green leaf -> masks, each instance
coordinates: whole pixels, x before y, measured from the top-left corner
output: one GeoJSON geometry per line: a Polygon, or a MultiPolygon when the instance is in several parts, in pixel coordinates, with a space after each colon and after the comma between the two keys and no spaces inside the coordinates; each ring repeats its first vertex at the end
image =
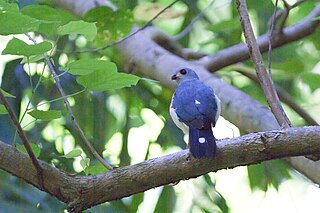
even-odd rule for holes
{"type": "Polygon", "coordinates": [[[91,22],[97,22],[98,30],[98,35],[97,40],[102,41],[103,43],[107,42],[108,43],[112,41],[119,40],[123,38],[128,34],[129,34],[134,24],[132,11],[128,10],[120,10],[114,11],[108,7],[97,7],[85,13],[84,20],[91,22]]]}
{"type": "Polygon", "coordinates": [[[69,12],[61,10],[57,8],[53,8],[46,5],[28,5],[30,6],[23,7],[21,11],[23,14],[41,21],[41,23],[38,31],[47,34],[52,35],[56,33],[59,26],[66,24],[71,21],[76,20],[76,18],[69,13],[69,12]]]}
{"type": "Polygon", "coordinates": [[[85,169],[85,173],[87,174],[94,175],[99,174],[103,174],[107,172],[108,170],[100,163],[96,163],[96,164],[88,166],[85,169]]]}
{"type": "Polygon", "coordinates": [[[161,194],[156,205],[154,212],[157,213],[163,212],[164,209],[166,209],[166,212],[173,212],[175,206],[176,200],[176,195],[173,187],[171,186],[164,186],[161,194]]]}
{"type": "Polygon", "coordinates": [[[20,34],[37,31],[41,22],[38,20],[25,15],[23,15],[17,12],[12,12],[12,10],[7,10],[0,9],[0,21],[1,25],[0,30],[0,35],[20,34]]]}
{"type": "Polygon", "coordinates": [[[98,70],[103,70],[110,73],[115,73],[117,72],[117,68],[115,63],[103,60],[87,59],[79,59],[81,60],[74,61],[68,64],[67,71],[75,75],[86,75],[98,70]]]}
{"type": "Polygon", "coordinates": [[[248,176],[249,180],[250,188],[253,190],[257,188],[262,190],[263,191],[267,191],[268,186],[268,182],[266,172],[263,164],[259,164],[255,165],[251,165],[247,167],[248,172],[248,176]]]}
{"type": "MultiPolygon", "coordinates": [[[[37,159],[40,155],[40,147],[36,144],[31,143],[29,144],[33,152],[37,159]]],[[[25,153],[27,153],[26,149],[25,149],[24,145],[17,145],[16,148],[25,153]]]]}
{"type": "Polygon", "coordinates": [[[94,91],[100,92],[112,89],[118,89],[126,87],[130,87],[132,85],[136,85],[140,78],[137,76],[129,74],[121,73],[115,73],[107,72],[103,70],[98,70],[87,75],[78,77],[77,82],[87,88],[94,91]]]}
{"type": "Polygon", "coordinates": [[[0,104],[0,115],[3,114],[8,114],[8,113],[4,105],[0,104]]]}
{"type": "Polygon", "coordinates": [[[309,72],[307,73],[303,73],[301,76],[301,78],[302,82],[303,82],[308,85],[312,92],[319,88],[320,86],[320,74],[315,73],[311,73],[309,72]]]}
{"type": "Polygon", "coordinates": [[[65,155],[60,156],[60,157],[69,158],[67,159],[74,158],[80,156],[81,156],[82,152],[82,151],[78,149],[75,149],[71,151],[65,155]]]}
{"type": "Polygon", "coordinates": [[[48,121],[49,120],[57,119],[61,117],[61,113],[60,111],[52,110],[45,111],[39,110],[34,110],[30,112],[28,112],[28,114],[37,119],[42,120],[48,121]]]}
{"type": "Polygon", "coordinates": [[[29,16],[38,20],[44,21],[42,22],[45,23],[65,23],[65,24],[76,19],[76,18],[69,13],[65,11],[50,7],[46,5],[30,5],[25,7],[21,8],[21,13],[29,16]]]}
{"type": "Polygon", "coordinates": [[[8,43],[6,47],[3,51],[2,54],[6,54],[19,55],[29,56],[43,54],[50,50],[52,48],[52,44],[49,42],[45,41],[35,45],[29,45],[22,41],[16,38],[12,38],[8,43]]]}
{"type": "Polygon", "coordinates": [[[1,91],[5,97],[13,98],[17,98],[15,96],[11,94],[0,88],[1,91]]]}
{"type": "Polygon", "coordinates": [[[83,158],[80,160],[80,164],[84,170],[90,165],[90,159],[88,158],[83,158]]]}
{"type": "Polygon", "coordinates": [[[62,26],[58,28],[58,33],[59,35],[76,34],[80,34],[82,35],[90,41],[93,41],[97,33],[97,29],[95,23],[93,23],[85,22],[81,20],[79,21],[72,21],[67,24],[62,26]]]}
{"type": "Polygon", "coordinates": [[[0,12],[7,12],[5,11],[12,12],[19,12],[19,8],[17,4],[15,3],[8,3],[5,1],[0,1],[0,12]]]}

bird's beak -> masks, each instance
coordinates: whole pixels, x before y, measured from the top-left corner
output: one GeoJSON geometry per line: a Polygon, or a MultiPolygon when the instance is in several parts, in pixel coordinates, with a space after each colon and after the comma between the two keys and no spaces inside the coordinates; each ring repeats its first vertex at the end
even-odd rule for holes
{"type": "Polygon", "coordinates": [[[171,76],[171,80],[177,80],[178,79],[178,75],[176,74],[175,74],[171,76]]]}

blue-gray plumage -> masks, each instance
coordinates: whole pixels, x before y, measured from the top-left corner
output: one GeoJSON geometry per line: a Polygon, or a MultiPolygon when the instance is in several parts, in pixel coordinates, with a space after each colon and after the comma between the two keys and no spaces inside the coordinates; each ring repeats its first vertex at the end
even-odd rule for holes
{"type": "Polygon", "coordinates": [[[214,158],[216,150],[216,143],[212,131],[212,127],[214,127],[220,114],[220,101],[215,95],[213,89],[203,84],[199,79],[198,75],[191,69],[187,68],[183,68],[178,71],[172,76],[172,80],[177,81],[179,85],[174,93],[170,107],[170,114],[173,120],[178,127],[183,130],[185,134],[189,132],[189,149],[191,154],[196,158],[214,158]]]}

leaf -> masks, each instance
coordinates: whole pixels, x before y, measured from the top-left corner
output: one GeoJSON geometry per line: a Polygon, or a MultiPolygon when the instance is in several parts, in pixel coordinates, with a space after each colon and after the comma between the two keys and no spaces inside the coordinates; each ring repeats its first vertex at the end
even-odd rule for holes
{"type": "Polygon", "coordinates": [[[251,190],[253,190],[257,188],[262,190],[263,191],[267,191],[268,185],[267,177],[265,169],[263,164],[259,164],[255,165],[251,165],[247,167],[249,182],[251,190]]]}
{"type": "Polygon", "coordinates": [[[154,212],[157,213],[163,212],[164,209],[166,209],[166,212],[173,212],[175,206],[176,200],[176,196],[175,191],[172,186],[164,186],[161,194],[156,205],[154,212]]]}
{"type": "Polygon", "coordinates": [[[27,15],[38,20],[40,20],[47,23],[67,23],[76,19],[69,13],[65,11],[50,7],[46,5],[30,5],[25,7],[21,8],[21,13],[25,15],[27,15]]]}
{"type": "Polygon", "coordinates": [[[8,43],[6,47],[3,51],[2,54],[6,54],[19,55],[29,56],[43,54],[52,49],[52,44],[49,42],[45,41],[35,45],[30,45],[16,38],[12,38],[8,43]]]}
{"type": "Polygon", "coordinates": [[[22,12],[23,14],[41,21],[38,31],[47,34],[52,35],[56,33],[59,26],[66,24],[71,21],[76,20],[76,18],[66,11],[60,10],[57,8],[53,8],[46,5],[30,5],[25,7],[24,6],[21,10],[21,14],[22,12]]]}
{"type": "Polygon", "coordinates": [[[0,21],[1,25],[0,30],[0,35],[20,34],[37,31],[41,22],[38,20],[25,15],[23,15],[17,12],[12,12],[12,10],[4,10],[0,6],[0,21]]]}
{"type": "Polygon", "coordinates": [[[15,96],[11,94],[0,88],[1,91],[5,97],[16,98],[15,96]]]}
{"type": "Polygon", "coordinates": [[[132,11],[128,10],[120,10],[114,11],[108,7],[97,7],[85,13],[84,20],[91,22],[97,22],[98,29],[98,33],[97,40],[101,41],[104,43],[122,39],[128,34],[129,34],[134,24],[132,11]]]}
{"type": "Polygon", "coordinates": [[[90,159],[88,158],[83,158],[80,160],[80,164],[85,171],[87,170],[85,170],[90,164],[90,159]]]}
{"type": "Polygon", "coordinates": [[[95,23],[93,23],[85,22],[81,20],[79,21],[72,21],[67,24],[62,26],[58,28],[58,33],[59,35],[76,34],[80,34],[82,35],[90,41],[93,41],[97,33],[97,29],[95,23]]]}
{"type": "Polygon", "coordinates": [[[140,78],[137,76],[129,74],[121,73],[113,73],[107,72],[103,70],[98,70],[87,75],[78,77],[77,82],[87,88],[94,91],[100,92],[112,89],[118,89],[126,87],[130,87],[132,85],[136,85],[140,78]]]}
{"type": "Polygon", "coordinates": [[[0,115],[4,114],[8,114],[8,113],[4,105],[0,104],[0,115]]]}
{"type": "MultiPolygon", "coordinates": [[[[36,158],[38,158],[40,155],[40,147],[36,144],[31,143],[29,144],[36,158]]],[[[26,148],[25,149],[24,145],[17,145],[16,148],[25,153],[27,153],[26,148]]]]}
{"type": "Polygon", "coordinates": [[[78,149],[75,149],[71,151],[65,155],[60,156],[60,157],[69,158],[67,159],[74,158],[80,156],[81,156],[82,152],[82,151],[78,149]]]}
{"type": "Polygon", "coordinates": [[[301,75],[301,79],[304,83],[308,85],[312,92],[313,92],[320,87],[320,74],[314,73],[313,73],[307,72],[309,73],[304,73],[301,75]]]}
{"type": "Polygon", "coordinates": [[[117,72],[117,68],[115,63],[103,60],[87,59],[79,59],[81,60],[74,61],[68,64],[67,71],[75,75],[86,75],[98,70],[104,70],[107,72],[111,73],[115,73],[117,72]]]}
{"type": "Polygon", "coordinates": [[[13,3],[8,3],[5,1],[1,0],[0,3],[0,12],[8,11],[11,12],[19,12],[19,8],[17,4],[13,3]]]}
{"type": "Polygon", "coordinates": [[[86,167],[85,170],[86,174],[95,175],[99,174],[103,174],[107,172],[108,171],[101,163],[97,163],[93,165],[91,165],[86,167]]]}
{"type": "Polygon", "coordinates": [[[57,119],[61,117],[61,113],[60,111],[52,110],[45,111],[39,110],[34,110],[30,112],[28,112],[28,114],[37,119],[42,120],[48,121],[49,120],[57,119]]]}

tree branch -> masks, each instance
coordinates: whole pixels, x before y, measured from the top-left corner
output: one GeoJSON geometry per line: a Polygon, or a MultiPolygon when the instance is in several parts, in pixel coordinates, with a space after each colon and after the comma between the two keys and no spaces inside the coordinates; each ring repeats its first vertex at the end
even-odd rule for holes
{"type": "MultiPolygon", "coordinates": [[[[122,198],[134,194],[145,191],[152,188],[195,177],[222,169],[231,168],[238,166],[259,163],[266,160],[277,159],[285,157],[313,154],[319,153],[320,147],[320,126],[315,127],[306,127],[290,128],[278,131],[273,131],[254,133],[237,138],[220,140],[217,144],[218,148],[217,154],[214,160],[205,159],[199,160],[189,157],[188,151],[184,150],[176,153],[149,160],[130,166],[119,168],[102,175],[78,176],[70,175],[44,162],[41,162],[46,187],[45,191],[54,196],[68,205],[72,211],[79,212],[90,207],[104,202],[122,198]]],[[[0,141],[0,168],[18,177],[39,188],[36,176],[36,172],[28,156],[13,147],[0,141]]]]}
{"type": "MultiPolygon", "coordinates": [[[[319,26],[320,20],[313,20],[320,15],[320,4],[318,4],[304,19],[297,23],[291,26],[285,28],[279,33],[274,35],[272,42],[272,48],[276,48],[295,41],[308,36],[314,33],[319,26]]],[[[206,67],[209,71],[213,72],[229,65],[233,64],[249,59],[249,52],[247,47],[245,43],[241,43],[224,49],[212,55],[206,56],[196,62],[206,67]]],[[[257,39],[257,43],[259,47],[261,52],[263,53],[268,51],[268,32],[257,39]]]]}
{"type": "MultiPolygon", "coordinates": [[[[240,19],[241,24],[248,47],[250,55],[254,65],[260,84],[263,90],[265,96],[269,105],[279,124],[280,125],[287,128],[292,126],[286,114],[283,109],[276,91],[274,84],[272,80],[271,75],[268,75],[267,71],[264,64],[258,45],[255,38],[249,17],[246,4],[246,0],[237,0],[237,7],[240,19]]],[[[268,50],[271,50],[270,35],[268,50]]]]}

